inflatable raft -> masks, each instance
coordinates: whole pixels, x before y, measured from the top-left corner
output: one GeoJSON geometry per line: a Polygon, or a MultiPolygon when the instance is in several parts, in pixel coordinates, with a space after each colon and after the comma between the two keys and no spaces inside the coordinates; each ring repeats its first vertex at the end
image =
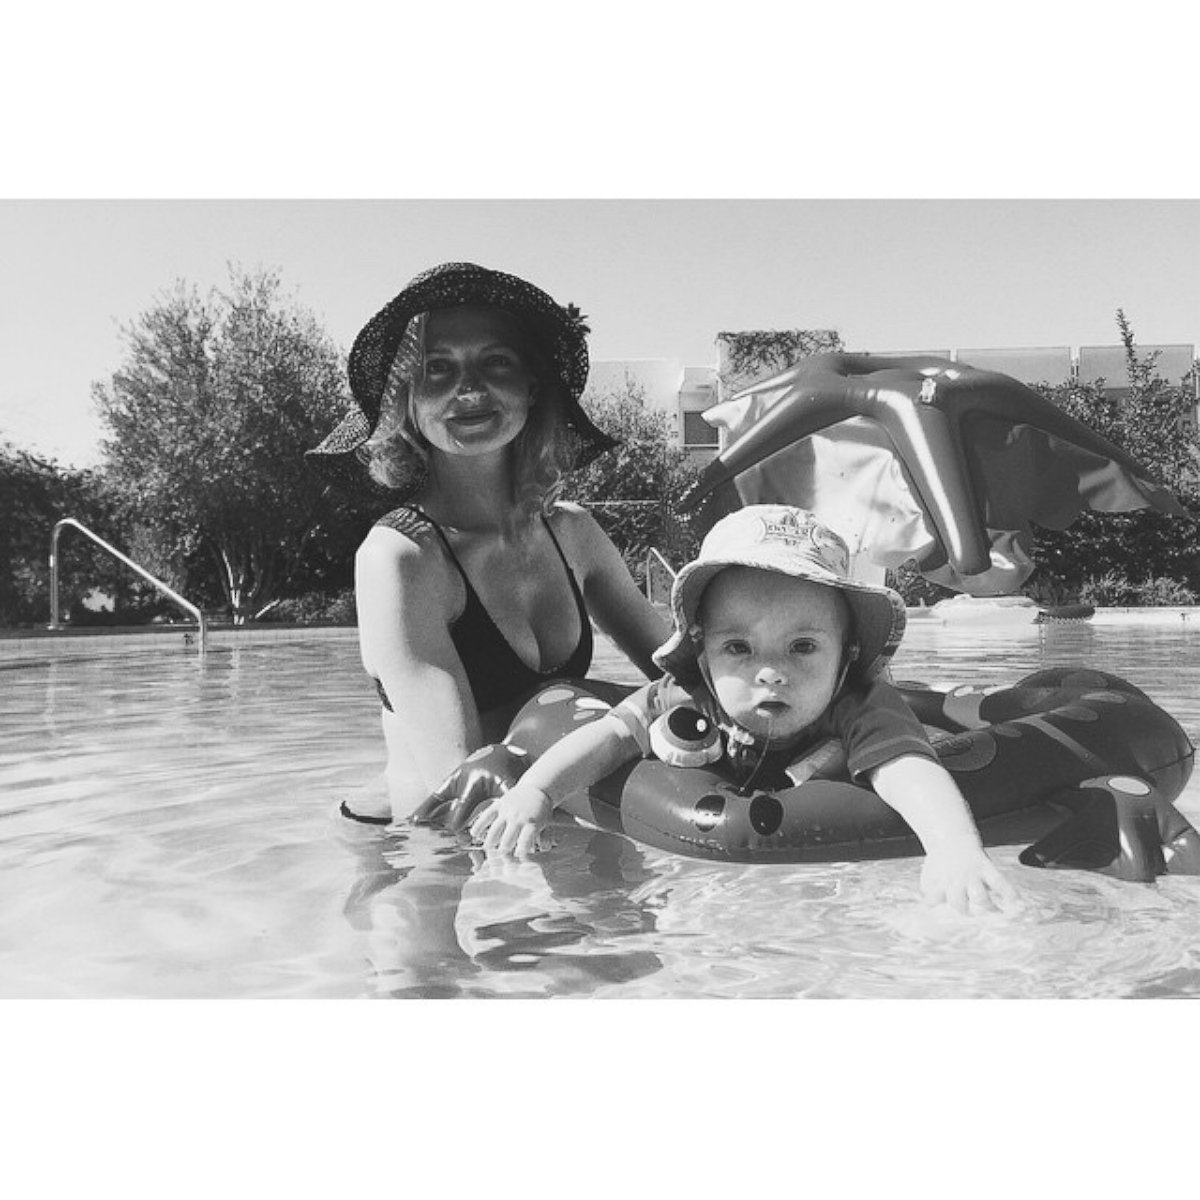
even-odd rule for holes
{"type": "Polygon", "coordinates": [[[940,601],[928,608],[911,609],[909,613],[910,619],[927,620],[946,625],[986,626],[1005,625],[1026,626],[1035,624],[1074,623],[1090,620],[1095,614],[1095,606],[1080,604],[1053,606],[1042,606],[1026,596],[1002,596],[982,598],[961,594],[949,599],[940,601]]]}
{"type": "MultiPolygon", "coordinates": [[[[962,686],[946,692],[908,683],[898,686],[917,715],[932,731],[936,752],[965,795],[986,845],[1034,841],[1020,856],[1025,865],[1085,868],[1132,880],[1150,880],[1163,873],[1200,874],[1200,836],[1173,804],[1190,777],[1195,749],[1178,723],[1130,683],[1098,670],[1072,668],[1040,671],[1008,687],[962,686]]],[[[570,796],[560,807],[577,820],[625,835],[643,844],[693,857],[735,862],[794,863],[859,860],[921,853],[920,843],[904,821],[869,788],[818,772],[803,784],[782,790],[741,789],[714,766],[681,769],[647,758],[623,767],[590,789],[570,796]]],[[[518,713],[504,742],[474,753],[419,810],[417,817],[463,828],[478,805],[500,792],[522,774],[531,760],[571,730],[604,714],[616,697],[611,686],[555,683],[534,696],[518,713]]]]}

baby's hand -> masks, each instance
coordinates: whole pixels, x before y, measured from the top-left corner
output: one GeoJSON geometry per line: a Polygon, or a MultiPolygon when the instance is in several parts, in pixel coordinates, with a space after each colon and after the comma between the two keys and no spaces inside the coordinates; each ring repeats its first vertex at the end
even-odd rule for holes
{"type": "Polygon", "coordinates": [[[1021,901],[1018,892],[996,867],[974,838],[949,839],[929,850],[921,873],[921,887],[924,899],[931,904],[946,903],[957,912],[974,914],[992,911],[1013,912],[1020,909],[1021,901]]]}
{"type": "Polygon", "coordinates": [[[511,854],[518,858],[527,858],[534,848],[538,835],[548,824],[552,814],[552,801],[542,790],[519,783],[486,806],[472,822],[470,832],[475,841],[482,841],[485,851],[498,851],[502,854],[511,854]]]}

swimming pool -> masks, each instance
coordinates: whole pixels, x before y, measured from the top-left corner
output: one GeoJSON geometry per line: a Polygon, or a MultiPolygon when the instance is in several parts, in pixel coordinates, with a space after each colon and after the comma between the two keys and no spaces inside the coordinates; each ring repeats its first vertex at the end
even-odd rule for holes
{"type": "MultiPolygon", "coordinates": [[[[1017,865],[1018,846],[993,852],[1027,894],[1028,911],[1019,918],[966,919],[917,901],[918,859],[796,867],[726,865],[680,859],[582,828],[559,830],[555,849],[527,863],[497,864],[435,830],[382,834],[335,817],[336,800],[370,783],[383,762],[376,701],[360,667],[351,631],[305,640],[217,642],[203,657],[179,638],[0,641],[0,997],[942,997],[1200,997],[1200,878],[1166,877],[1154,885],[1124,884],[1092,873],[1035,871],[1017,865]]],[[[897,677],[944,681],[1010,681],[1044,666],[1083,663],[1114,671],[1151,693],[1200,743],[1200,658],[1195,627],[1090,624],[959,630],[914,621],[897,661],[897,677]]],[[[595,674],[632,680],[627,664],[603,647],[595,674]]],[[[1200,782],[1193,779],[1178,806],[1200,821],[1200,782]]]]}

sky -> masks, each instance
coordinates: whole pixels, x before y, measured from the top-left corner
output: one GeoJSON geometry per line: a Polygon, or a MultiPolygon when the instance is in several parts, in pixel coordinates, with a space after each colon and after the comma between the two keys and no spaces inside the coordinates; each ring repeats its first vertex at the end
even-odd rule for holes
{"type": "Polygon", "coordinates": [[[122,362],[121,330],[179,278],[206,289],[225,282],[229,263],[272,268],[344,350],[370,316],[423,267],[467,258],[522,275],[589,314],[594,360],[664,358],[711,365],[720,330],[832,326],[851,349],[877,351],[1114,344],[1120,306],[1143,343],[1200,343],[1200,227],[1191,18],[1163,0],[1143,0],[1135,12],[1022,0],[976,11],[949,0],[784,6],[764,0],[682,5],[630,0],[570,8],[540,0],[425,6],[343,0],[334,16],[293,12],[285,24],[267,0],[210,0],[202,22],[145,0],[113,0],[109,6],[21,7],[8,17],[0,100],[7,117],[0,167],[0,438],[78,466],[95,462],[100,434],[90,391],[122,362]]]}
{"type": "Polygon", "coordinates": [[[724,329],[836,328],[850,349],[874,351],[1112,344],[1118,340],[1114,312],[1123,307],[1141,343],[1200,343],[1200,201],[1188,199],[775,199],[319,200],[78,199],[0,200],[0,438],[79,467],[96,462],[100,435],[90,387],[112,375],[124,353],[121,330],[179,278],[207,289],[225,283],[230,263],[278,269],[288,293],[313,312],[338,344],[347,350],[360,326],[418,271],[443,260],[476,261],[524,276],[589,315],[593,360],[672,358],[693,366],[715,363],[715,335],[724,329]]]}

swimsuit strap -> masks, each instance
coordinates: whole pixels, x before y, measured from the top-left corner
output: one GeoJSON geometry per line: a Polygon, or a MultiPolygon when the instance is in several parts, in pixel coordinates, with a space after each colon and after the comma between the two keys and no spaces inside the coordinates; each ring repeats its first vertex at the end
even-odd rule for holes
{"type": "MultiPolygon", "coordinates": [[[[581,626],[586,629],[590,625],[584,600],[573,570],[547,517],[543,513],[541,520],[562,563],[580,615],[581,626]]],[[[419,509],[413,511],[419,514],[436,532],[463,581],[468,591],[468,601],[472,596],[478,600],[478,596],[444,532],[438,523],[419,509]]]]}
{"type": "Polygon", "coordinates": [[[583,597],[574,573],[557,537],[554,533],[549,521],[543,514],[542,518],[543,524],[553,543],[563,564],[572,591],[575,597],[580,615],[582,625],[584,629],[590,629],[590,622],[583,597]]]}
{"type": "Polygon", "coordinates": [[[437,522],[420,510],[414,510],[429,523],[438,536],[446,552],[463,581],[468,593],[468,599],[476,594],[445,533],[437,522]]]}

